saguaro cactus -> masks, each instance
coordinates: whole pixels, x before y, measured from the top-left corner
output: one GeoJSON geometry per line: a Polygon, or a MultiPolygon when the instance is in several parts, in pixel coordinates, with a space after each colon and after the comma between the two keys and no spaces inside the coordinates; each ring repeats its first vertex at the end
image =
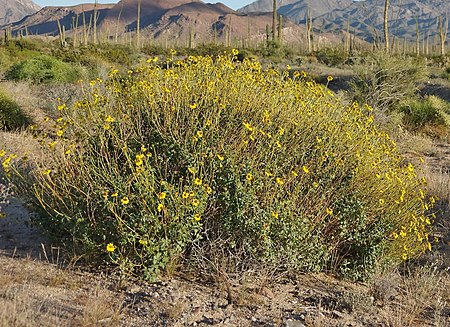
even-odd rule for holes
{"type": "Polygon", "coordinates": [[[277,0],[273,0],[273,13],[272,30],[272,40],[275,41],[276,41],[276,30],[277,12],[277,0]]]}
{"type": "Polygon", "coordinates": [[[312,18],[310,9],[309,6],[306,15],[306,35],[308,46],[308,53],[312,53],[313,49],[312,48],[312,34],[311,36],[312,28],[312,18]]]}
{"type": "Polygon", "coordinates": [[[141,0],[138,0],[137,16],[136,35],[136,46],[139,50],[141,44],[140,43],[140,26],[141,8],[141,0]]]}
{"type": "Polygon", "coordinates": [[[388,52],[389,52],[389,40],[388,21],[389,4],[389,0],[385,0],[384,19],[384,31],[385,51],[388,52]]]}
{"type": "Polygon", "coordinates": [[[440,39],[441,55],[444,56],[445,54],[445,44],[447,36],[448,30],[448,16],[446,13],[445,17],[445,21],[442,17],[443,16],[439,16],[439,35],[440,39]]]}

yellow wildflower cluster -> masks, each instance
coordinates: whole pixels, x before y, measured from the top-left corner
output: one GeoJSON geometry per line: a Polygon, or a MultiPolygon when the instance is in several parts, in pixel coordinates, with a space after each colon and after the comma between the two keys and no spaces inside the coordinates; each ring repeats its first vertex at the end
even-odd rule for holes
{"type": "MultiPolygon", "coordinates": [[[[51,165],[41,165],[31,190],[39,192],[39,201],[54,218],[50,223],[77,234],[72,239],[104,240],[120,239],[120,249],[127,248],[127,263],[155,271],[183,253],[184,247],[204,233],[208,240],[222,235],[231,249],[244,248],[241,252],[272,259],[277,258],[294,267],[319,270],[338,262],[367,262],[373,258],[391,262],[412,258],[429,249],[430,218],[426,214],[432,205],[427,199],[426,186],[415,166],[402,164],[393,139],[375,127],[372,108],[355,104],[346,105],[324,86],[306,79],[302,71],[291,76],[272,68],[264,69],[259,61],[248,59],[238,62],[235,52],[213,58],[209,56],[190,56],[184,60],[176,60],[172,51],[169,65],[163,59],[155,57],[124,75],[115,70],[106,81],[92,80],[85,99],[58,111],[62,115],[45,137],[40,135],[45,155],[51,165]],[[72,229],[73,218],[85,222],[72,229]],[[62,160],[60,150],[72,150],[62,160]],[[92,193],[105,200],[92,202],[92,193]],[[351,251],[356,246],[365,247],[363,251],[351,251]],[[41,174],[51,168],[49,177],[41,174]]],[[[97,247],[112,253],[117,247],[105,242],[97,247]]],[[[2,166],[8,168],[12,159],[3,153],[2,166]]]]}

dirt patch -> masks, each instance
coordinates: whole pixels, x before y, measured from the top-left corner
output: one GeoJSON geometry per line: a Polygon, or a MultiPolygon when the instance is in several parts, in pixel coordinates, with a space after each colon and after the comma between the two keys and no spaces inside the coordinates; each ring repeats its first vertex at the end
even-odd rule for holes
{"type": "Polygon", "coordinates": [[[0,254],[14,256],[28,256],[34,258],[42,258],[46,255],[43,252],[43,246],[48,243],[47,241],[36,229],[32,227],[31,222],[33,215],[26,207],[23,202],[15,198],[11,198],[3,210],[7,217],[0,219],[0,254]]]}

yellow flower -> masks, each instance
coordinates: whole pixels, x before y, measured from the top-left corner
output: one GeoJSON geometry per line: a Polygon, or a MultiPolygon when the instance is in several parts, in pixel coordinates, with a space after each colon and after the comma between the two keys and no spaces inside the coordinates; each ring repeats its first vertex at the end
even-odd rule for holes
{"type": "Polygon", "coordinates": [[[280,127],[278,131],[279,135],[282,136],[285,134],[285,130],[284,129],[280,127]]]}
{"type": "Polygon", "coordinates": [[[380,205],[384,205],[385,201],[384,199],[379,199],[379,201],[380,205]]]}
{"type": "Polygon", "coordinates": [[[303,172],[307,174],[308,173],[310,172],[308,168],[305,166],[302,167],[303,172]]]}
{"type": "Polygon", "coordinates": [[[194,206],[198,206],[200,203],[201,202],[197,199],[193,199],[192,201],[192,205],[194,206]]]}
{"type": "Polygon", "coordinates": [[[253,179],[253,175],[250,173],[249,172],[246,176],[246,180],[249,181],[251,181],[253,179]]]}
{"type": "Polygon", "coordinates": [[[194,184],[198,186],[202,185],[202,180],[198,178],[195,178],[194,183],[194,184]]]}
{"type": "Polygon", "coordinates": [[[408,258],[407,254],[405,253],[403,253],[402,258],[403,260],[407,260],[408,258]]]}
{"type": "Polygon", "coordinates": [[[243,124],[247,130],[248,129],[249,131],[253,131],[253,127],[247,122],[244,121],[243,124]]]}
{"type": "Polygon", "coordinates": [[[58,106],[57,109],[59,111],[61,111],[65,109],[66,108],[66,104],[62,104],[58,106]]]}
{"type": "Polygon", "coordinates": [[[195,214],[194,217],[195,222],[196,221],[200,221],[201,219],[201,218],[200,214],[195,214]]]}
{"type": "Polygon", "coordinates": [[[0,150],[0,157],[1,157],[5,156],[6,152],[5,150],[0,150]]]}
{"type": "Polygon", "coordinates": [[[103,127],[104,130],[110,130],[111,126],[108,124],[104,124],[103,127]]]}
{"type": "Polygon", "coordinates": [[[108,115],[105,120],[106,122],[111,123],[115,121],[115,120],[112,116],[108,115]]]}
{"type": "Polygon", "coordinates": [[[108,245],[107,243],[106,250],[106,251],[110,253],[115,251],[116,248],[113,243],[109,243],[108,245]]]}
{"type": "Polygon", "coordinates": [[[276,179],[276,183],[279,185],[283,185],[284,183],[284,182],[281,178],[277,177],[276,179]]]}
{"type": "Polygon", "coordinates": [[[182,196],[183,199],[187,199],[189,197],[189,193],[188,192],[184,192],[183,191],[182,196]]]}
{"type": "Polygon", "coordinates": [[[171,48],[170,53],[172,56],[177,54],[177,51],[173,49],[172,50],[171,48]]]}
{"type": "Polygon", "coordinates": [[[272,216],[273,218],[278,219],[279,217],[279,213],[277,212],[272,212],[272,216]]]}
{"type": "Polygon", "coordinates": [[[224,156],[223,156],[219,154],[217,154],[217,158],[221,161],[225,160],[224,159],[224,156]]]}
{"type": "Polygon", "coordinates": [[[111,197],[118,197],[118,193],[117,192],[113,192],[115,193],[111,194],[111,197]]]}
{"type": "Polygon", "coordinates": [[[140,239],[139,242],[139,244],[144,245],[144,246],[148,244],[148,241],[146,240],[140,239]]]}
{"type": "Polygon", "coordinates": [[[124,197],[121,199],[121,203],[124,205],[130,204],[129,203],[130,201],[128,197],[124,197]]]}
{"type": "Polygon", "coordinates": [[[327,79],[328,82],[330,82],[334,79],[333,78],[332,76],[328,76],[327,79]]]}
{"type": "Polygon", "coordinates": [[[271,172],[265,171],[265,175],[268,177],[272,177],[273,175],[271,172]]]}
{"type": "Polygon", "coordinates": [[[203,136],[203,132],[201,131],[197,131],[196,135],[197,135],[198,138],[202,138],[203,136]]]}
{"type": "Polygon", "coordinates": [[[158,199],[163,200],[166,198],[166,192],[161,192],[157,195],[158,199]]]}
{"type": "Polygon", "coordinates": [[[164,205],[160,203],[159,205],[158,203],[157,210],[159,212],[161,212],[163,210],[164,206],[164,205]]]}
{"type": "Polygon", "coordinates": [[[316,182],[313,182],[313,186],[314,188],[318,188],[319,186],[320,185],[316,182]]]}
{"type": "Polygon", "coordinates": [[[207,186],[206,188],[206,192],[209,194],[213,193],[212,192],[212,191],[211,187],[207,186]]]}
{"type": "Polygon", "coordinates": [[[45,170],[41,173],[44,175],[49,175],[51,172],[51,170],[49,169],[45,170]]]}
{"type": "Polygon", "coordinates": [[[298,174],[296,171],[292,170],[291,173],[295,178],[296,176],[297,178],[298,174]]]}
{"type": "Polygon", "coordinates": [[[197,104],[196,103],[192,103],[190,106],[191,109],[196,109],[197,108],[197,104]]]}
{"type": "Polygon", "coordinates": [[[332,209],[327,207],[326,210],[326,212],[328,215],[332,215],[333,214],[333,210],[332,209]]]}

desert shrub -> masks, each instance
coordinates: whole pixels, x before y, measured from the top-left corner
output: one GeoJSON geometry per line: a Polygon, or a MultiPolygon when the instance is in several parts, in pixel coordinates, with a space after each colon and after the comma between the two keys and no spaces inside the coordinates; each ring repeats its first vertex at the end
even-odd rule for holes
{"type": "Polygon", "coordinates": [[[334,66],[343,65],[346,61],[348,57],[348,55],[346,51],[341,47],[336,46],[334,47],[329,47],[321,49],[315,52],[314,54],[318,61],[325,64],[330,66],[334,66]]]}
{"type": "Polygon", "coordinates": [[[442,78],[446,79],[450,81],[450,67],[447,67],[442,74],[442,78]]]}
{"type": "Polygon", "coordinates": [[[17,129],[25,126],[30,123],[31,119],[24,113],[18,104],[14,101],[6,94],[0,91],[0,129],[4,129],[9,130],[17,129]]]}
{"type": "Polygon", "coordinates": [[[417,93],[418,87],[418,83],[426,77],[423,63],[411,58],[402,58],[387,54],[383,52],[376,52],[368,55],[363,64],[355,69],[355,77],[350,84],[351,88],[351,94],[356,102],[370,104],[375,110],[384,111],[397,109],[400,102],[412,97],[417,93]]]}
{"type": "Polygon", "coordinates": [[[279,42],[275,41],[267,41],[261,49],[259,50],[258,55],[259,55],[265,58],[269,58],[272,62],[278,63],[292,55],[292,48],[285,46],[279,42]]]}
{"type": "Polygon", "coordinates": [[[442,107],[440,108],[441,101],[436,97],[431,96],[424,99],[411,99],[401,106],[401,111],[405,113],[404,119],[405,123],[411,126],[416,129],[424,126],[428,124],[433,125],[446,125],[446,116],[445,112],[442,107]]]}
{"type": "Polygon", "coordinates": [[[76,80],[80,77],[76,69],[68,63],[65,63],[53,57],[45,55],[41,55],[34,58],[23,61],[13,65],[5,74],[5,77],[10,80],[26,80],[37,84],[47,82],[72,82],[76,80]]]}
{"type": "Polygon", "coordinates": [[[76,252],[111,261],[127,272],[141,273],[149,279],[179,262],[203,253],[203,264],[216,261],[216,247],[220,244],[222,252],[232,254],[242,266],[254,261],[284,268],[316,271],[330,270],[356,278],[364,278],[379,264],[392,265],[417,256],[430,247],[427,235],[430,222],[426,215],[425,186],[412,165],[402,166],[394,141],[374,126],[371,108],[354,104],[346,106],[324,86],[305,80],[299,72],[290,78],[288,73],[273,69],[263,70],[259,62],[251,60],[237,61],[232,56],[190,57],[171,66],[154,58],[123,77],[113,70],[108,79],[92,81],[85,96],[72,106],[63,104],[58,107],[61,115],[54,123],[56,128],[39,135],[43,162],[16,162],[13,154],[5,155],[3,165],[22,193],[29,195],[43,215],[36,222],[61,242],[71,245],[76,252]]]}

